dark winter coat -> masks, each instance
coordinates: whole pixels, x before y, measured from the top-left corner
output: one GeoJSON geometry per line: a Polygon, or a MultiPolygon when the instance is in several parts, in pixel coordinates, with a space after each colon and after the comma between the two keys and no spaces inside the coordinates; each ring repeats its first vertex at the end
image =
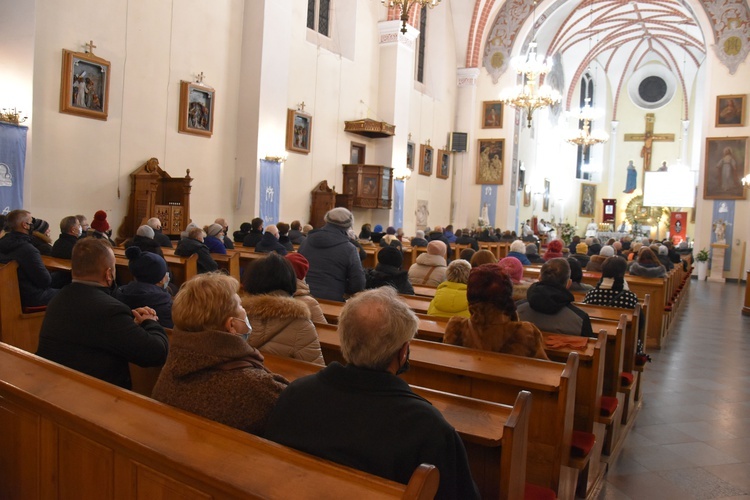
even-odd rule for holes
{"type": "Polygon", "coordinates": [[[200,273],[210,272],[218,270],[218,265],[211,256],[208,247],[203,243],[198,240],[190,238],[184,238],[179,241],[175,250],[175,255],[188,257],[194,254],[198,255],[197,265],[199,274],[200,273]]]}
{"type": "Polygon", "coordinates": [[[400,294],[414,295],[414,289],[408,278],[408,272],[394,266],[378,263],[374,269],[365,269],[366,279],[366,283],[365,288],[369,289],[376,288],[383,286],[391,286],[400,294]]]}
{"type": "Polygon", "coordinates": [[[163,257],[163,253],[161,245],[154,239],[143,236],[137,235],[127,240],[123,243],[123,247],[127,248],[133,246],[140,248],[141,250],[157,254],[163,257]]]}
{"type": "Polygon", "coordinates": [[[204,239],[204,243],[208,248],[210,253],[222,254],[226,255],[226,248],[222,240],[221,240],[215,236],[206,236],[204,239]]]}
{"type": "Polygon", "coordinates": [[[274,234],[267,232],[265,232],[259,242],[255,246],[255,252],[264,253],[276,252],[282,256],[288,253],[287,249],[281,244],[274,234]]]}
{"type": "Polygon", "coordinates": [[[527,292],[527,300],[517,302],[517,309],[518,315],[521,320],[534,323],[540,330],[547,332],[582,336],[587,337],[595,337],[588,314],[572,304],[574,297],[568,290],[561,286],[542,282],[536,282],[530,286],[527,292]]]}
{"type": "Polygon", "coordinates": [[[72,259],[72,251],[79,238],[69,234],[61,234],[60,236],[53,245],[51,255],[53,257],[65,259],[72,259]]]}
{"type": "Polygon", "coordinates": [[[173,248],[172,240],[165,234],[160,230],[154,230],[154,239],[161,247],[168,248],[173,248]]]}
{"type": "Polygon", "coordinates": [[[13,231],[0,238],[0,262],[6,263],[14,259],[18,264],[18,276],[20,296],[23,307],[47,305],[59,290],[51,287],[52,279],[43,262],[39,250],[32,244],[30,235],[15,231],[13,231]]]}
{"type": "Polygon", "coordinates": [[[159,319],[158,321],[164,328],[173,328],[173,323],[171,314],[172,298],[168,291],[157,285],[134,280],[123,286],[118,288],[114,293],[114,297],[126,304],[132,309],[148,306],[155,310],[159,319]]]}
{"type": "Polygon", "coordinates": [[[253,229],[248,233],[246,235],[242,241],[243,247],[255,247],[262,237],[264,233],[262,231],[253,229]]]}

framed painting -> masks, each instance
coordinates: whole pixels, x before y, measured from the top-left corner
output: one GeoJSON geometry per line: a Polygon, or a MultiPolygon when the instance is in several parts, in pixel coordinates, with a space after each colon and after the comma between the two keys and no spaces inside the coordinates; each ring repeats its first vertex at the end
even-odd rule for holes
{"type": "Polygon", "coordinates": [[[181,81],[179,119],[178,132],[206,137],[211,137],[213,133],[213,129],[215,106],[215,92],[213,88],[186,81],[181,81]]]}
{"type": "Polygon", "coordinates": [[[524,185],[523,190],[523,207],[527,207],[531,206],[531,190],[529,185],[524,185]]]}
{"type": "Polygon", "coordinates": [[[717,96],[715,126],[718,127],[741,127],[745,125],[746,94],[742,95],[729,95],[717,96]]]}
{"type": "Polygon", "coordinates": [[[361,143],[351,142],[350,147],[350,164],[365,164],[366,145],[361,143]]]}
{"type": "Polygon", "coordinates": [[[549,211],[550,203],[550,181],[547,179],[544,180],[543,204],[543,209],[544,213],[549,211]]]}
{"type": "Polygon", "coordinates": [[[504,139],[480,139],[478,142],[478,152],[479,150],[476,178],[476,184],[493,184],[502,185],[503,179],[504,139]]]}
{"type": "Polygon", "coordinates": [[[438,157],[438,168],[436,172],[436,177],[442,179],[448,179],[450,170],[450,155],[449,151],[445,150],[438,150],[437,159],[438,157]]]}
{"type": "Polygon", "coordinates": [[[704,173],[704,199],[745,199],[745,190],[740,180],[746,175],[746,166],[748,162],[747,137],[736,137],[734,138],[706,138],[704,173]]]}
{"type": "Polygon", "coordinates": [[[482,124],[482,129],[495,129],[502,128],[503,110],[503,105],[501,101],[483,101],[482,124]]]}
{"type": "Polygon", "coordinates": [[[312,123],[312,116],[303,112],[292,109],[288,109],[287,118],[286,143],[286,150],[306,154],[310,154],[311,145],[312,123]]]}
{"type": "Polygon", "coordinates": [[[414,171],[415,143],[411,142],[407,142],[407,152],[406,165],[409,170],[414,171]]]}
{"type": "Polygon", "coordinates": [[[596,185],[592,184],[582,183],[581,186],[579,213],[579,217],[593,218],[595,214],[596,192],[596,185]]]}
{"type": "Polygon", "coordinates": [[[110,71],[110,62],[98,57],[91,53],[80,53],[63,49],[60,106],[60,112],[101,120],[107,120],[108,114],[110,71]]]}
{"type": "Polygon", "coordinates": [[[430,145],[420,144],[420,155],[419,174],[429,176],[431,176],[433,167],[432,165],[433,161],[433,149],[430,145]]]}

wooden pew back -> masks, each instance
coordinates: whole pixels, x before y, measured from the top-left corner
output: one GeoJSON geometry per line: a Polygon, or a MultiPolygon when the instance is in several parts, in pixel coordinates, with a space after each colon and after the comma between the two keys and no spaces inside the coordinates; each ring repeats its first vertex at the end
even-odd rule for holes
{"type": "Polygon", "coordinates": [[[407,486],[319,459],[151,400],[5,345],[0,346],[0,445],[0,484],[9,498],[290,498],[433,498],[438,486],[438,471],[431,466],[422,465],[407,486]]]}
{"type": "Polygon", "coordinates": [[[13,261],[0,266],[0,341],[34,353],[38,346],[38,339],[45,312],[23,313],[21,303],[17,272],[18,268],[17,262],[13,261]]]}

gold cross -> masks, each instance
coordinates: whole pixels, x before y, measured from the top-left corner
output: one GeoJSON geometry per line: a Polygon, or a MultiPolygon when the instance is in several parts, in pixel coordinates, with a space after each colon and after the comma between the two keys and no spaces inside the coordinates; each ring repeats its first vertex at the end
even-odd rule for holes
{"type": "Polygon", "coordinates": [[[93,49],[97,47],[98,46],[94,45],[93,40],[91,40],[86,44],[83,45],[87,48],[86,52],[89,53],[93,55],[93,49]]]}
{"type": "Polygon", "coordinates": [[[305,104],[303,100],[298,106],[298,111],[304,112],[305,104]]]}
{"type": "Polygon", "coordinates": [[[198,74],[196,79],[197,83],[202,84],[205,77],[203,72],[199,73],[201,74],[198,74]]]}

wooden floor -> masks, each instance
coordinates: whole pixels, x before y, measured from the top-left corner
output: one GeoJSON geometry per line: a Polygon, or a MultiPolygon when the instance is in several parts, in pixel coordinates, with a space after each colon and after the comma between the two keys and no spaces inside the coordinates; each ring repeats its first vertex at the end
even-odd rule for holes
{"type": "Polygon", "coordinates": [[[628,437],[605,477],[606,481],[596,498],[611,500],[629,499],[644,500],[739,498],[750,494],[750,317],[741,315],[745,285],[698,282],[694,280],[689,288],[688,299],[663,350],[650,353],[653,360],[646,370],[644,404],[628,437]]]}

